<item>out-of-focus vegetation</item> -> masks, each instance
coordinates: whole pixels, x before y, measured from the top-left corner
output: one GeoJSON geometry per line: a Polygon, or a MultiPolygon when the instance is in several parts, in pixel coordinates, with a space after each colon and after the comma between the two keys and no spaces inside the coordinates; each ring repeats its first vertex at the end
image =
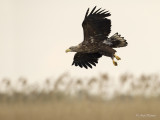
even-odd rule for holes
{"type": "Polygon", "coordinates": [[[65,73],[55,80],[53,79],[46,79],[42,85],[34,84],[29,83],[26,78],[19,78],[17,82],[14,81],[14,84],[10,79],[5,78],[0,81],[0,120],[135,120],[148,119],[159,120],[160,118],[160,100],[160,80],[159,76],[155,74],[149,75],[142,75],[138,77],[135,77],[131,74],[123,74],[117,79],[111,77],[107,74],[101,74],[97,77],[92,78],[88,79],[76,79],[65,73]]]}

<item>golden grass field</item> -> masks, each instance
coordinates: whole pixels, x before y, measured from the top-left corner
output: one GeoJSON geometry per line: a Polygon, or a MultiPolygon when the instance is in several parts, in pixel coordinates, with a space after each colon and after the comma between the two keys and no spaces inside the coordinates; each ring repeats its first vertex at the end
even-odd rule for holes
{"type": "Polygon", "coordinates": [[[47,78],[44,83],[42,88],[32,85],[28,84],[28,81],[24,78],[20,78],[17,83],[15,88],[9,79],[3,79],[0,83],[0,120],[160,120],[160,80],[159,76],[155,75],[143,75],[139,77],[135,78],[131,75],[124,74],[119,78],[119,82],[118,86],[112,83],[114,81],[106,74],[102,74],[97,78],[90,78],[87,83],[86,80],[80,79],[76,79],[72,81],[73,79],[64,74],[57,79],[53,84],[51,80],[47,78]],[[115,87],[115,89],[113,93],[113,97],[108,99],[108,88],[112,88],[115,87]],[[92,94],[91,90],[95,90],[95,86],[98,94],[92,94]],[[118,90],[116,87],[119,87],[118,90]]]}
{"type": "Polygon", "coordinates": [[[156,98],[149,99],[139,98],[129,99],[127,98],[121,99],[118,98],[110,101],[94,100],[85,100],[87,99],[80,100],[76,99],[72,100],[63,100],[43,101],[25,102],[3,103],[0,104],[0,120],[160,120],[160,98],[156,98]]]}

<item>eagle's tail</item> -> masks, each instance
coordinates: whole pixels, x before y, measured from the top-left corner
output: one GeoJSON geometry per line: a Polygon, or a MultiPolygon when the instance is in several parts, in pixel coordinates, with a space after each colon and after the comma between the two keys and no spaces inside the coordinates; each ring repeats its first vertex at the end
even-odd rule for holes
{"type": "Polygon", "coordinates": [[[116,48],[120,47],[124,47],[128,45],[127,41],[123,38],[125,37],[120,37],[122,36],[117,33],[116,33],[110,37],[109,40],[111,43],[111,47],[116,48]]]}

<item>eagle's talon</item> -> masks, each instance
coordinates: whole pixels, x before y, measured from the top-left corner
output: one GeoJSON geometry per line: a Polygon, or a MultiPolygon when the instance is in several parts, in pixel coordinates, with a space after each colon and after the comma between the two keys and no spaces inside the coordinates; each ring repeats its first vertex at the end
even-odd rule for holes
{"type": "Polygon", "coordinates": [[[116,67],[118,65],[117,62],[113,60],[113,63],[116,67]]]}
{"type": "Polygon", "coordinates": [[[114,56],[117,60],[121,60],[122,59],[118,56],[114,54],[114,56]]]}

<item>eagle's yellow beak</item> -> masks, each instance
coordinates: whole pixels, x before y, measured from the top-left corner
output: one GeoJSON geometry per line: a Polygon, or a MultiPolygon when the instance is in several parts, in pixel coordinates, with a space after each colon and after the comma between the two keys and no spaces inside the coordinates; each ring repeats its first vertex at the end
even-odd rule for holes
{"type": "Polygon", "coordinates": [[[71,49],[68,49],[64,52],[68,53],[66,52],[71,52],[71,49]]]}

